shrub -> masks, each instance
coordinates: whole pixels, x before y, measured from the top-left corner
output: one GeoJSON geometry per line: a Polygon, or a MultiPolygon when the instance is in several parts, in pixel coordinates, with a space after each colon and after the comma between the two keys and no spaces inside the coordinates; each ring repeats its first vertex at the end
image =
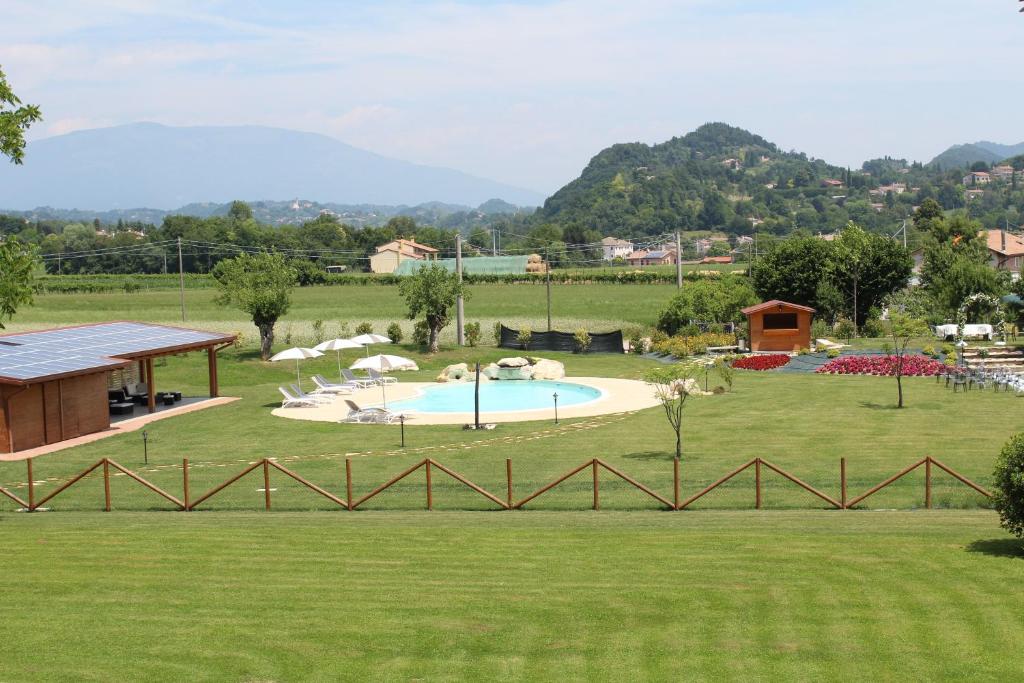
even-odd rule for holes
{"type": "Polygon", "coordinates": [[[575,331],[574,336],[575,351],[578,353],[585,353],[590,347],[592,341],[591,336],[585,328],[580,328],[575,331]]]}
{"type": "Polygon", "coordinates": [[[997,459],[994,474],[994,491],[993,504],[999,515],[1001,527],[1019,537],[1024,537],[1024,434],[1016,434],[1004,446],[997,459]]]}
{"type": "Polygon", "coordinates": [[[797,352],[799,356],[809,355],[811,353],[809,348],[805,347],[801,347],[797,352]]]}
{"type": "MultiPolygon", "coordinates": [[[[717,323],[737,321],[742,319],[741,309],[757,303],[758,299],[747,279],[735,276],[724,276],[696,281],[680,290],[668,303],[659,316],[657,328],[671,335],[679,334],[687,323],[692,320],[717,323]]],[[[693,336],[690,332],[684,336],[693,336]]]]}
{"type": "Polygon", "coordinates": [[[830,325],[823,320],[813,320],[811,328],[811,334],[813,339],[826,338],[832,335],[832,330],[830,325]]]}
{"type": "Polygon", "coordinates": [[[836,348],[829,348],[826,352],[826,357],[830,359],[837,358],[841,355],[840,349],[836,348]]]}
{"type": "Polygon", "coordinates": [[[337,338],[348,338],[350,335],[348,323],[345,321],[338,321],[337,326],[337,338]]]}
{"type": "Polygon", "coordinates": [[[413,329],[412,338],[413,342],[421,347],[425,347],[429,342],[429,326],[425,320],[417,320],[413,329]]]}
{"type": "Polygon", "coordinates": [[[732,344],[734,338],[729,334],[701,333],[691,336],[677,336],[669,338],[652,338],[652,349],[660,353],[673,355],[678,358],[682,358],[692,355],[706,353],[708,346],[727,346],[732,344]]]}
{"type": "Polygon", "coordinates": [[[525,350],[527,350],[532,339],[532,330],[528,327],[522,327],[518,332],[516,338],[517,343],[525,350]]]}
{"type": "Polygon", "coordinates": [[[502,324],[500,321],[494,323],[493,329],[494,335],[494,340],[495,346],[500,346],[501,336],[501,332],[502,324]]]}
{"type": "Polygon", "coordinates": [[[941,347],[942,354],[948,357],[956,355],[956,347],[951,343],[944,343],[941,347]]]}
{"type": "Polygon", "coordinates": [[[978,348],[977,354],[980,358],[984,359],[989,357],[990,353],[989,349],[985,347],[978,348]]]}
{"type": "Polygon", "coordinates": [[[644,339],[641,333],[636,332],[628,338],[631,351],[636,354],[643,354],[645,351],[645,346],[644,339]]]}
{"type": "Polygon", "coordinates": [[[324,339],[324,324],[323,320],[318,319],[313,321],[312,326],[312,334],[314,345],[321,343],[324,339]]]}
{"type": "Polygon", "coordinates": [[[128,294],[137,292],[141,289],[141,285],[133,279],[128,279],[124,280],[123,288],[124,292],[128,294]]]}
{"type": "MultiPolygon", "coordinates": [[[[833,360],[817,369],[816,373],[839,374],[849,374],[895,376],[897,357],[890,355],[880,356],[845,356],[833,360]]],[[[943,369],[943,364],[939,362],[921,355],[908,355],[903,358],[902,376],[933,376],[940,373],[943,369]]]]}
{"type": "Polygon", "coordinates": [[[949,355],[944,359],[943,364],[948,367],[955,367],[957,362],[955,356],[949,355]]]}
{"type": "Polygon", "coordinates": [[[387,328],[386,335],[390,338],[393,343],[398,344],[403,340],[404,335],[400,324],[396,322],[391,322],[387,328]]]}
{"type": "Polygon", "coordinates": [[[935,358],[938,356],[933,345],[929,344],[923,345],[922,352],[923,354],[930,357],[935,358]]]}
{"type": "Polygon", "coordinates": [[[361,322],[356,326],[355,331],[356,335],[369,334],[373,333],[373,327],[371,323],[367,322],[361,322]]]}
{"type": "Polygon", "coordinates": [[[479,345],[481,338],[481,326],[479,322],[471,322],[464,325],[464,335],[467,345],[471,347],[475,347],[479,345]]]}
{"type": "Polygon", "coordinates": [[[737,369],[743,369],[761,371],[772,370],[786,365],[791,360],[789,356],[781,354],[774,354],[772,355],[756,355],[740,357],[733,362],[733,367],[737,369]]]}
{"type": "Polygon", "coordinates": [[[301,287],[324,284],[327,280],[326,273],[317,266],[308,260],[302,259],[293,259],[288,263],[296,272],[296,282],[301,287]]]}
{"type": "Polygon", "coordinates": [[[715,360],[715,369],[726,385],[727,389],[731,391],[733,386],[735,374],[735,370],[733,366],[733,359],[730,355],[724,357],[720,357],[715,360]]]}
{"type": "Polygon", "coordinates": [[[863,335],[868,337],[877,338],[887,336],[887,330],[884,322],[876,318],[866,320],[862,328],[863,335]]]}
{"type": "Polygon", "coordinates": [[[283,338],[284,344],[287,346],[291,346],[292,342],[292,335],[293,329],[291,323],[288,323],[285,327],[283,338]]]}
{"type": "Polygon", "coordinates": [[[848,339],[853,337],[855,333],[855,329],[852,321],[845,319],[838,320],[835,330],[835,335],[839,338],[844,338],[848,339]]]}

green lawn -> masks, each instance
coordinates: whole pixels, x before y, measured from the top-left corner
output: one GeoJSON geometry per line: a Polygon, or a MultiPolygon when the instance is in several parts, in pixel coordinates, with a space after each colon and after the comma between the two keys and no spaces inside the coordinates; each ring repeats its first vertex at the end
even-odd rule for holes
{"type": "Polygon", "coordinates": [[[1000,533],[990,512],[874,513],[804,511],[787,513],[453,513],[277,514],[254,513],[6,515],[0,528],[5,553],[0,621],[3,681],[98,680],[290,681],[295,680],[842,680],[1019,680],[1024,639],[1024,549],[1000,533]]]}

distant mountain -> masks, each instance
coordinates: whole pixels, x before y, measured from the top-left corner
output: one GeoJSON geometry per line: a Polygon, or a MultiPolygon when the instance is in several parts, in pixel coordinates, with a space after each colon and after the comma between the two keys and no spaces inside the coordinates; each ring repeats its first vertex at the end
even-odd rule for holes
{"type": "Polygon", "coordinates": [[[1014,145],[1008,145],[986,141],[956,145],[949,148],[934,158],[929,165],[944,169],[965,168],[976,162],[984,162],[988,164],[996,163],[1017,155],[1024,154],[1024,142],[1014,145]]]}
{"type": "Polygon", "coordinates": [[[0,164],[0,206],[16,209],[50,206],[103,210],[145,207],[166,210],[191,202],[222,203],[237,199],[286,199],[308,196],[318,201],[348,204],[415,205],[430,201],[475,206],[495,197],[520,205],[537,205],[544,199],[541,194],[449,169],[413,164],[361,150],[324,135],[260,126],[173,127],[152,123],[138,123],[109,128],[85,130],[30,142],[23,166],[0,164]]]}
{"type": "MultiPolygon", "coordinates": [[[[345,224],[357,227],[380,226],[395,216],[410,216],[419,224],[456,228],[470,228],[485,224],[492,218],[532,213],[535,207],[521,207],[496,199],[490,199],[475,208],[465,205],[428,202],[412,206],[400,205],[323,203],[302,199],[288,201],[273,201],[265,200],[249,202],[254,218],[261,223],[276,225],[299,224],[312,220],[324,213],[335,215],[345,224]]],[[[167,215],[183,215],[203,218],[228,215],[230,203],[205,202],[188,204],[172,210],[140,208],[99,211],[39,207],[29,210],[18,210],[0,205],[0,215],[14,215],[34,221],[51,220],[90,223],[97,219],[104,224],[115,224],[119,221],[159,225],[167,215]]]]}

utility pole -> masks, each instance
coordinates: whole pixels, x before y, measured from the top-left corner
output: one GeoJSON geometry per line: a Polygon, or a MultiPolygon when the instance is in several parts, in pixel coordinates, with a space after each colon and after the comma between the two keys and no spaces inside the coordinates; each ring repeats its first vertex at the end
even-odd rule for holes
{"type": "Polygon", "coordinates": [[[492,256],[497,256],[497,233],[496,229],[492,228],[492,256]]]}
{"type": "Polygon", "coordinates": [[[186,319],[184,287],[183,262],[181,240],[180,235],[177,239],[178,258],[179,266],[179,281],[180,299],[181,315],[183,323],[186,319]]]}
{"type": "Polygon", "coordinates": [[[683,278],[682,275],[681,250],[681,239],[679,231],[675,231],[676,259],[676,275],[677,289],[682,289],[683,278]]]}
{"type": "MultiPolygon", "coordinates": [[[[461,291],[457,298],[456,306],[457,328],[457,342],[459,346],[465,345],[464,332],[464,303],[461,291]]],[[[458,281],[461,287],[463,278],[462,265],[462,239],[461,234],[456,234],[456,269],[458,281]]]]}
{"type": "Polygon", "coordinates": [[[550,244],[545,251],[545,262],[546,286],[547,308],[547,329],[550,333],[552,329],[551,314],[551,290],[550,271],[551,267],[550,258],[550,244]]]}

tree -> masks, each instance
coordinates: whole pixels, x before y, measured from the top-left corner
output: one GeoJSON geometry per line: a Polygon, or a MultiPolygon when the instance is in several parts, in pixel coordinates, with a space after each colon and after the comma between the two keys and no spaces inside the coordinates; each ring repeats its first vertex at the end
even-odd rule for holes
{"type": "Polygon", "coordinates": [[[689,283],[672,298],[660,314],[657,327],[666,334],[674,335],[683,327],[693,322],[717,323],[728,322],[740,322],[743,317],[740,309],[758,303],[757,296],[744,278],[733,276],[724,276],[716,279],[709,278],[689,283]]]}
{"type": "Polygon", "coordinates": [[[228,216],[235,221],[243,221],[253,219],[253,213],[251,207],[246,202],[239,200],[235,200],[231,202],[229,209],[228,216]]]}
{"type": "Polygon", "coordinates": [[[656,395],[662,405],[668,420],[676,436],[675,453],[675,459],[681,459],[682,453],[682,430],[684,410],[687,399],[692,395],[699,395],[700,390],[696,377],[696,369],[694,365],[686,363],[666,366],[653,369],[645,373],[645,380],[654,386],[656,395]]]}
{"type": "Polygon", "coordinates": [[[765,255],[759,257],[751,271],[752,283],[757,294],[764,300],[777,299],[817,308],[816,294],[820,283],[828,277],[831,260],[831,243],[814,237],[805,236],[786,240],[773,246],[765,255]]]}
{"type": "Polygon", "coordinates": [[[24,134],[32,124],[42,119],[41,113],[37,105],[22,105],[21,101],[15,94],[7,82],[5,74],[0,69],[0,154],[7,156],[14,164],[22,164],[25,146],[24,134]]]}
{"type": "Polygon", "coordinates": [[[435,354],[438,350],[438,336],[440,331],[448,322],[459,295],[468,298],[468,293],[458,278],[457,274],[436,263],[418,269],[416,273],[403,279],[399,286],[400,293],[406,301],[409,310],[408,318],[412,320],[423,314],[429,330],[428,351],[435,354]]]}
{"type": "Polygon", "coordinates": [[[913,261],[907,249],[894,240],[885,236],[867,232],[857,225],[850,222],[833,244],[833,252],[831,256],[829,278],[837,288],[851,298],[850,316],[858,326],[864,324],[871,309],[880,306],[884,297],[905,287],[912,273],[913,261]]]}
{"type": "Polygon", "coordinates": [[[4,329],[3,320],[12,318],[19,306],[31,304],[33,297],[32,282],[34,269],[36,262],[34,251],[13,238],[0,238],[0,329],[4,329]]]}
{"type": "Polygon", "coordinates": [[[1006,443],[997,459],[994,474],[995,489],[993,499],[994,506],[999,515],[1001,527],[1019,537],[1024,537],[1024,434],[1016,434],[1006,443]]]}
{"type": "Polygon", "coordinates": [[[903,365],[907,347],[913,338],[924,336],[929,333],[929,328],[925,322],[902,313],[891,313],[890,318],[890,336],[893,341],[893,354],[895,358],[894,368],[898,391],[898,408],[904,408],[904,399],[902,385],[903,365]]]}
{"type": "Polygon", "coordinates": [[[216,301],[221,305],[234,306],[249,314],[260,335],[260,351],[262,360],[269,359],[274,337],[274,327],[278,319],[288,312],[291,301],[291,292],[296,282],[297,274],[282,254],[262,252],[253,254],[244,254],[219,262],[212,273],[218,284],[219,292],[216,301]]]}

